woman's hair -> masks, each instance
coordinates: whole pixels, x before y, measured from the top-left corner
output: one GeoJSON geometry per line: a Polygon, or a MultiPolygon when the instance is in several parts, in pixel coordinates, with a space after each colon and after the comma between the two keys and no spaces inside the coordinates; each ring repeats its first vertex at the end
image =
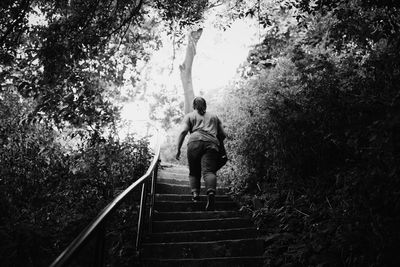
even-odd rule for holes
{"type": "Polygon", "coordinates": [[[205,99],[201,97],[195,97],[193,101],[193,109],[199,111],[197,112],[201,115],[204,115],[206,111],[207,106],[206,103],[205,99]]]}

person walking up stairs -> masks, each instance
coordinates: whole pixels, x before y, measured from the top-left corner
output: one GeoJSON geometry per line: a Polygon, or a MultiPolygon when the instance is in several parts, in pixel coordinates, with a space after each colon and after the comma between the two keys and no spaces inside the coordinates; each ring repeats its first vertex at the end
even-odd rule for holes
{"type": "Polygon", "coordinates": [[[215,197],[214,210],[206,212],[207,198],[204,191],[194,200],[187,182],[188,169],[183,166],[173,166],[159,171],[159,177],[156,188],[157,192],[155,206],[155,211],[152,228],[153,232],[145,238],[141,252],[142,266],[149,266],[259,266],[263,266],[264,239],[258,237],[258,233],[251,221],[240,212],[236,204],[226,193],[227,189],[217,188],[215,197]]]}

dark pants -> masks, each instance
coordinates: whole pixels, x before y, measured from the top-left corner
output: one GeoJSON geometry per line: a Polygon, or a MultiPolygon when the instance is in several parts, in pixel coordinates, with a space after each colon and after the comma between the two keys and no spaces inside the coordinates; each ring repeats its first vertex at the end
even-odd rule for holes
{"type": "Polygon", "coordinates": [[[207,193],[216,192],[216,177],[218,154],[218,146],[212,142],[202,141],[193,141],[188,144],[187,154],[189,166],[189,177],[191,189],[192,192],[200,192],[200,182],[202,175],[205,182],[206,188],[207,193]]]}

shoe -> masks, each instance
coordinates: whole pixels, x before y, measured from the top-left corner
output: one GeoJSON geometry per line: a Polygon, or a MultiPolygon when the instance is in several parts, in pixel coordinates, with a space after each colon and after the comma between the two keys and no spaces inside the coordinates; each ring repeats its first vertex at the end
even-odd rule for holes
{"type": "Polygon", "coordinates": [[[192,195],[192,200],[193,202],[197,202],[200,198],[199,193],[195,192],[193,192],[192,195]]]}
{"type": "Polygon", "coordinates": [[[215,209],[215,194],[213,193],[209,193],[207,196],[207,200],[206,211],[214,211],[215,209]]]}

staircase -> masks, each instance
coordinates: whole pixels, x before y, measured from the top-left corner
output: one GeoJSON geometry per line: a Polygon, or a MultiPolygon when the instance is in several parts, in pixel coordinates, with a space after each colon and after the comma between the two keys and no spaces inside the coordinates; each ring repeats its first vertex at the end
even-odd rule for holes
{"type": "Polygon", "coordinates": [[[195,203],[191,201],[190,189],[188,183],[188,172],[187,167],[171,165],[160,170],[157,186],[157,192],[153,225],[153,233],[145,238],[141,255],[143,266],[237,266],[263,266],[264,240],[258,237],[257,231],[248,218],[238,211],[237,205],[225,193],[225,188],[217,188],[215,211],[204,211],[207,200],[204,191],[199,202],[195,203]]]}

